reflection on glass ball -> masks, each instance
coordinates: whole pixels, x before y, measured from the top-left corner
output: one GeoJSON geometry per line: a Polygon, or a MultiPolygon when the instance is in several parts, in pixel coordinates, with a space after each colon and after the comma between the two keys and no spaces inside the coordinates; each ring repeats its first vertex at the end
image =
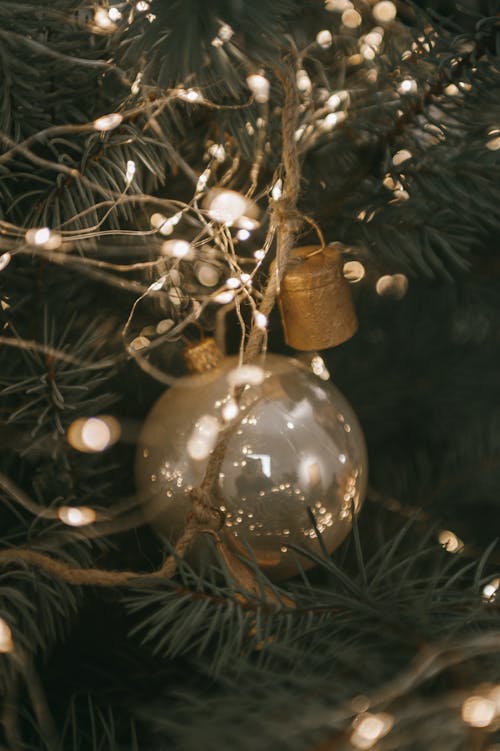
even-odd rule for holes
{"type": "Polygon", "coordinates": [[[226,358],[221,367],[201,375],[182,378],[157,401],[146,420],[139,442],[137,465],[137,480],[139,492],[156,524],[170,537],[175,537],[183,528],[190,506],[189,490],[202,481],[212,452],[224,430],[231,431],[219,476],[219,495],[217,502],[226,520],[221,535],[233,552],[249,557],[249,548],[270,579],[278,580],[297,573],[297,559],[305,569],[312,563],[289,548],[289,544],[319,552],[317,533],[308,512],[312,512],[326,548],[332,553],[352,527],[352,509],[359,511],[367,485],[367,462],[364,438],[355,414],[341,393],[330,383],[320,379],[301,363],[293,359],[275,355],[268,355],[249,368],[238,369],[237,358],[226,358]],[[237,404],[234,398],[234,387],[246,382],[237,404]]]}

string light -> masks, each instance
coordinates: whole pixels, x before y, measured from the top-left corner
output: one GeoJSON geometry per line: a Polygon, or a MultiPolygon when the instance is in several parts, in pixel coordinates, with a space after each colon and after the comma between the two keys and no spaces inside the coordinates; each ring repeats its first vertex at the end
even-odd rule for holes
{"type": "Polygon", "coordinates": [[[410,159],[413,157],[412,153],[406,149],[401,149],[395,153],[392,159],[392,163],[397,166],[410,159]]]}
{"type": "Polygon", "coordinates": [[[222,163],[226,160],[226,152],[224,146],[221,144],[213,144],[209,147],[208,152],[217,162],[222,163]]]}
{"type": "Polygon", "coordinates": [[[377,280],[376,289],[377,294],[383,297],[391,297],[395,299],[402,299],[406,294],[408,287],[408,280],[405,274],[394,274],[392,275],[384,275],[377,280]]]}
{"type": "Polygon", "coordinates": [[[357,283],[363,279],[365,275],[365,268],[363,264],[358,261],[353,260],[351,261],[347,261],[343,266],[343,275],[349,282],[353,283],[357,283]]]}
{"type": "Polygon", "coordinates": [[[446,551],[446,552],[454,554],[462,552],[464,548],[464,543],[456,534],[449,530],[441,530],[438,536],[438,540],[441,545],[446,551]]]}
{"type": "Polygon", "coordinates": [[[416,93],[418,86],[416,81],[412,78],[408,78],[401,81],[398,86],[397,89],[399,93],[404,94],[416,93]]]}
{"type": "Polygon", "coordinates": [[[139,351],[146,348],[150,345],[150,341],[147,337],[140,335],[142,336],[135,337],[130,343],[129,347],[134,351],[139,351]]]}
{"type": "Polygon", "coordinates": [[[259,103],[265,103],[269,100],[270,84],[269,80],[261,73],[249,75],[246,80],[249,88],[253,95],[256,102],[259,103]]]}
{"type": "Polygon", "coordinates": [[[313,373],[321,379],[326,381],[330,379],[330,374],[323,359],[320,355],[313,355],[310,365],[313,373]]]}
{"type": "Polygon", "coordinates": [[[14,649],[14,645],[13,641],[12,632],[9,626],[6,621],[2,618],[0,618],[0,653],[11,653],[14,649]]]}
{"type": "Polygon", "coordinates": [[[149,3],[144,0],[139,0],[139,2],[137,2],[135,7],[138,12],[147,12],[150,8],[150,7],[149,3]]]}
{"type": "Polygon", "coordinates": [[[492,151],[500,149],[500,128],[493,128],[488,131],[488,137],[489,139],[486,144],[487,148],[492,151]]]}
{"type": "Polygon", "coordinates": [[[377,2],[374,6],[372,10],[373,15],[376,21],[380,23],[389,23],[395,19],[397,14],[397,9],[395,4],[389,0],[382,0],[381,2],[377,2]]]}
{"type": "Polygon", "coordinates": [[[354,29],[360,26],[362,22],[362,16],[358,11],[353,8],[347,8],[342,14],[341,20],[344,26],[348,28],[354,29]]]}
{"type": "Polygon", "coordinates": [[[340,13],[343,13],[344,11],[353,7],[353,3],[348,0],[325,0],[325,9],[328,11],[332,11],[340,13]]]}
{"type": "Polygon", "coordinates": [[[485,585],[482,592],[483,598],[486,602],[491,603],[496,600],[497,593],[500,588],[500,578],[495,578],[485,585]]]}
{"type": "Polygon", "coordinates": [[[234,34],[234,31],[230,25],[225,23],[220,26],[217,35],[211,42],[212,46],[216,47],[220,47],[231,39],[234,34]]]}
{"type": "Polygon", "coordinates": [[[56,250],[62,243],[62,237],[59,232],[51,230],[47,227],[45,227],[36,229],[34,228],[27,231],[25,237],[27,243],[33,246],[41,247],[47,250],[56,250]]]}
{"type": "Polygon", "coordinates": [[[110,113],[110,114],[102,116],[96,119],[93,124],[95,130],[103,132],[109,131],[114,129],[120,125],[123,121],[123,116],[119,113],[110,113]]]}
{"type": "Polygon", "coordinates": [[[161,251],[163,255],[181,259],[188,258],[192,253],[193,249],[191,245],[188,241],[180,239],[174,239],[170,240],[164,241],[161,247],[161,251]]]}
{"type": "Polygon", "coordinates": [[[349,94],[346,90],[342,90],[333,94],[328,98],[326,102],[326,106],[331,110],[335,110],[344,103],[349,104],[349,94]]]}
{"type": "Polygon", "coordinates": [[[322,124],[322,128],[325,130],[332,130],[337,125],[342,122],[346,119],[346,115],[344,111],[340,111],[335,113],[330,113],[323,119],[322,124]]]}
{"type": "Polygon", "coordinates": [[[79,418],[72,423],[67,432],[67,439],[70,445],[77,450],[86,453],[95,453],[102,452],[118,441],[121,434],[121,427],[119,422],[114,417],[107,415],[103,415],[98,417],[84,418],[79,418]]]}
{"type": "Polygon", "coordinates": [[[84,526],[95,522],[96,518],[96,512],[92,509],[88,507],[77,507],[61,506],[58,511],[58,517],[65,525],[77,527],[84,526]]]}
{"type": "Polygon", "coordinates": [[[318,45],[325,49],[331,47],[333,40],[332,33],[327,29],[319,31],[316,37],[316,41],[318,45]]]}
{"type": "Polygon", "coordinates": [[[122,18],[122,14],[120,10],[116,7],[112,7],[108,10],[108,14],[111,20],[115,22],[118,21],[122,18]]]}
{"type": "Polygon", "coordinates": [[[215,416],[209,415],[203,415],[197,422],[187,443],[187,450],[189,455],[196,460],[202,460],[207,458],[215,446],[218,437],[220,425],[218,420],[215,416]]]}
{"type": "Polygon", "coordinates": [[[259,249],[255,251],[253,255],[257,261],[261,261],[265,259],[266,254],[264,250],[263,249],[259,249]]]}
{"type": "Polygon", "coordinates": [[[183,100],[192,103],[199,102],[203,101],[203,95],[197,90],[192,88],[186,89],[180,88],[177,93],[178,97],[183,100]]]}
{"type": "Polygon", "coordinates": [[[268,324],[268,320],[267,316],[259,311],[254,311],[253,317],[256,327],[260,329],[265,330],[268,324]]]}
{"type": "Polygon", "coordinates": [[[198,280],[203,286],[208,287],[214,287],[218,283],[220,276],[220,272],[218,268],[212,265],[208,264],[199,264],[196,269],[196,275],[198,280]]]}
{"type": "Polygon", "coordinates": [[[237,222],[247,213],[251,213],[255,211],[255,205],[248,199],[237,191],[221,189],[213,189],[208,195],[206,203],[208,216],[214,221],[231,226],[237,222]]]}
{"type": "Polygon", "coordinates": [[[4,270],[7,267],[11,260],[11,254],[8,252],[4,252],[4,253],[0,255],[0,272],[4,270]]]}
{"type": "Polygon", "coordinates": [[[312,89],[312,83],[308,74],[304,69],[300,69],[297,73],[296,80],[298,90],[304,92],[310,92],[312,89]]]}
{"type": "Polygon", "coordinates": [[[160,335],[165,334],[173,328],[175,324],[172,319],[161,319],[156,326],[156,333],[160,335]]]}
{"type": "Polygon", "coordinates": [[[149,286],[148,290],[151,291],[158,291],[162,289],[167,279],[166,275],[161,277],[155,281],[149,286]]]}
{"type": "Polygon", "coordinates": [[[169,298],[172,304],[176,307],[181,307],[184,302],[185,298],[183,291],[178,287],[172,287],[168,293],[169,298]]]}
{"type": "Polygon", "coordinates": [[[129,160],[127,163],[126,174],[126,185],[130,185],[135,175],[136,171],[136,164],[133,160],[129,160]]]}
{"type": "Polygon", "coordinates": [[[392,715],[385,713],[374,714],[366,712],[356,717],[353,723],[353,729],[350,740],[353,747],[362,751],[370,749],[382,738],[388,734],[394,725],[394,718],[392,715]]]}
{"type": "Polygon", "coordinates": [[[109,11],[103,8],[96,8],[94,15],[94,22],[101,30],[106,31],[113,31],[116,29],[116,25],[110,15],[109,11]]]}
{"type": "Polygon", "coordinates": [[[236,237],[241,241],[245,241],[249,239],[251,235],[250,231],[246,229],[241,229],[236,233],[236,237]]]}
{"type": "Polygon", "coordinates": [[[274,184],[271,190],[271,196],[274,201],[277,201],[281,199],[282,195],[283,182],[281,178],[274,183],[274,184]]]}
{"type": "Polygon", "coordinates": [[[463,721],[473,727],[484,728],[490,725],[495,717],[496,713],[496,707],[494,702],[483,696],[470,696],[463,703],[461,712],[463,721]]]}
{"type": "Polygon", "coordinates": [[[246,364],[232,370],[228,374],[227,379],[231,387],[235,387],[249,385],[259,385],[265,380],[265,372],[261,367],[256,365],[246,364]]]}
{"type": "Polygon", "coordinates": [[[229,303],[233,301],[235,296],[234,292],[230,290],[226,290],[221,292],[214,297],[214,301],[220,304],[224,305],[229,303]]]}

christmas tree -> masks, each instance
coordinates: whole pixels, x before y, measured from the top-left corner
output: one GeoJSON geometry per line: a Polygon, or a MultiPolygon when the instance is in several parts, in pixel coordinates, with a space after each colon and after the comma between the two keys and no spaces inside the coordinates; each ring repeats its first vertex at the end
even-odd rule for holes
{"type": "Polygon", "coordinates": [[[497,1],[413,3],[400,0],[91,0],[0,0],[0,307],[2,322],[0,341],[0,670],[2,750],[342,751],[347,749],[472,751],[500,749],[499,500],[498,326],[500,321],[500,279],[496,249],[500,227],[500,20],[497,1]]]}

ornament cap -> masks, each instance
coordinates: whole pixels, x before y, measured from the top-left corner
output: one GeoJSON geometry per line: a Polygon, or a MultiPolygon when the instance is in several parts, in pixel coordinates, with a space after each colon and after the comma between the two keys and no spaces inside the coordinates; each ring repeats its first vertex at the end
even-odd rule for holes
{"type": "Polygon", "coordinates": [[[216,343],[214,338],[210,337],[206,337],[195,343],[187,346],[184,351],[184,358],[188,371],[193,374],[203,374],[218,367],[221,363],[223,359],[223,354],[216,343]]]}
{"type": "Polygon", "coordinates": [[[352,337],[358,326],[349,284],[343,275],[343,261],[341,247],[338,243],[334,246],[306,246],[295,248],[292,252],[291,258],[282,282],[278,300],[287,344],[298,350],[309,351],[324,349],[338,345],[352,337]]]}

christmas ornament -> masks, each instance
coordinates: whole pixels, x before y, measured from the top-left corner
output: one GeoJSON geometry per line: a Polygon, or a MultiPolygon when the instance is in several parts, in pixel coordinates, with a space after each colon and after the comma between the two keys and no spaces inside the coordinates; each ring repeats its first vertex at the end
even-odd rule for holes
{"type": "Polygon", "coordinates": [[[309,351],[324,349],[335,346],[349,339],[357,331],[357,320],[349,286],[343,275],[343,262],[341,252],[333,247],[305,246],[294,249],[281,285],[278,301],[287,344],[298,350],[309,351]]]}
{"type": "Polygon", "coordinates": [[[202,483],[213,451],[225,446],[213,497],[225,522],[219,533],[222,542],[235,554],[248,558],[253,556],[270,578],[277,580],[298,573],[298,560],[305,569],[313,564],[289,546],[304,548],[320,553],[319,532],[327,551],[332,552],[350,531],[353,512],[359,511],[365,492],[367,480],[367,459],[363,435],[353,410],[342,395],[331,383],[323,381],[297,360],[275,355],[268,355],[252,364],[239,367],[237,358],[225,358],[220,366],[202,374],[182,378],[160,398],[147,418],[139,440],[137,466],[137,486],[147,510],[159,528],[172,538],[181,533],[191,506],[190,490],[202,483]]]}

